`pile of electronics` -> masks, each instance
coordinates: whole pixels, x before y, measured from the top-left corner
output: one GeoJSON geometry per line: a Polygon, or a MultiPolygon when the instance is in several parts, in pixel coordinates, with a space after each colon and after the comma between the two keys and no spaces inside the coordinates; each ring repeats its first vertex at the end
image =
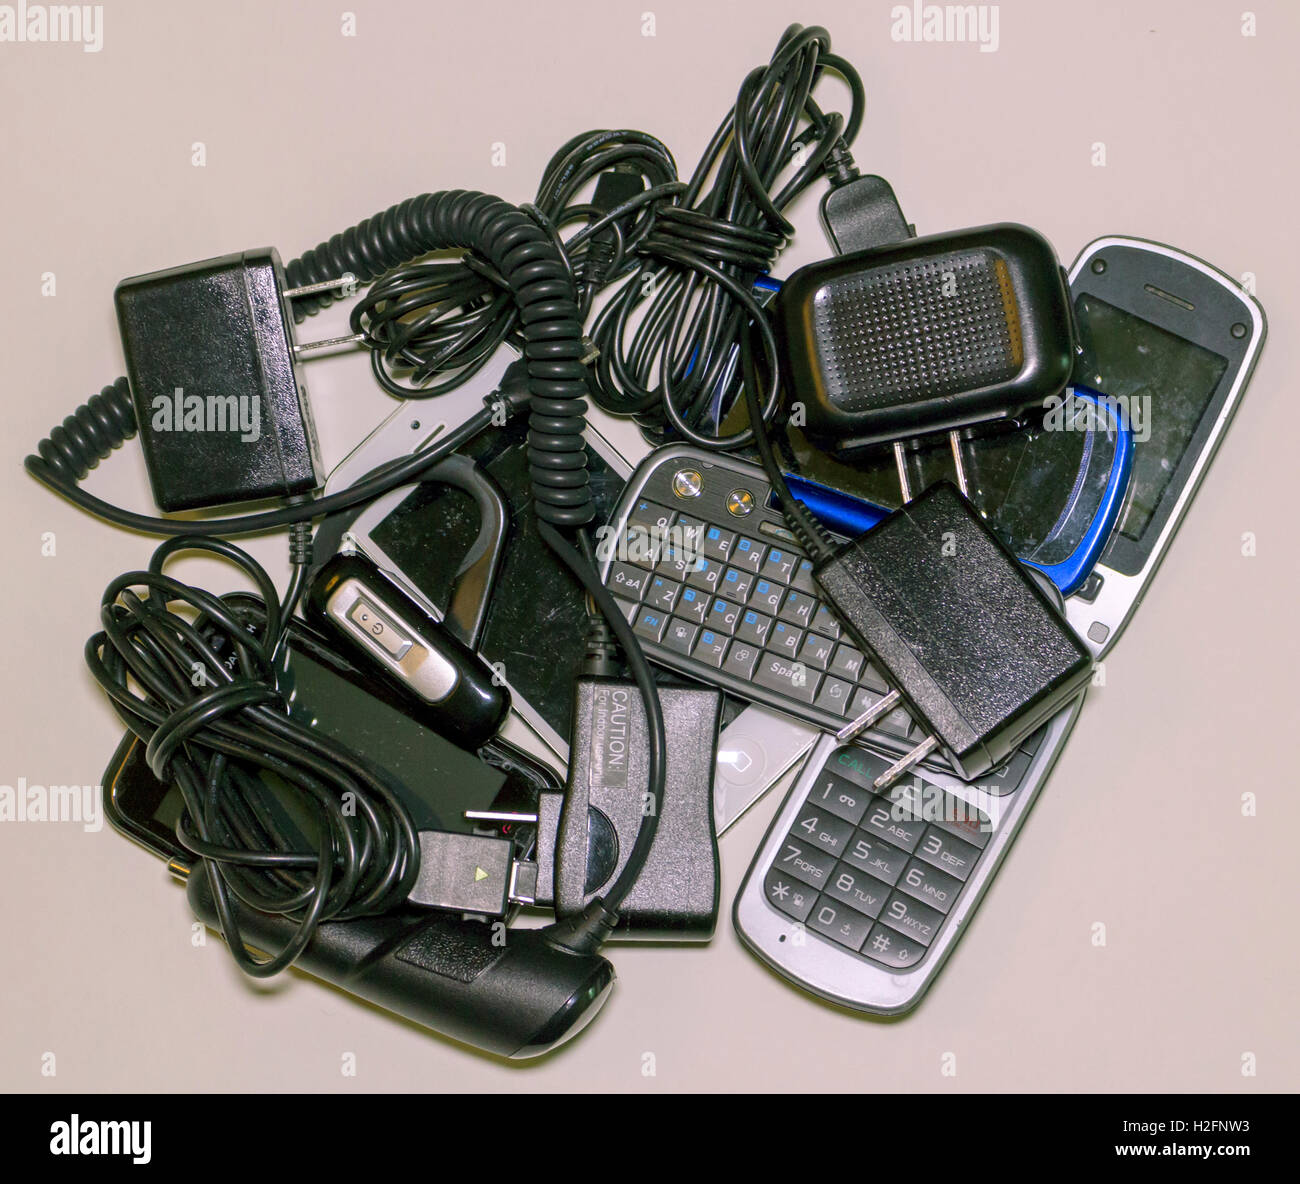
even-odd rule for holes
{"type": "Polygon", "coordinates": [[[888,184],[854,164],[864,86],[822,28],[790,27],[769,62],[749,73],[693,175],[683,180],[666,145],[642,131],[590,131],[560,148],[529,205],[462,190],[426,194],[381,212],[283,266],[275,250],[253,250],[123,280],[115,296],[128,373],[69,416],[26,462],[30,473],[77,506],[132,531],[166,537],[147,565],[110,583],[84,657],[128,730],[104,781],[114,825],[164,859],[245,972],[265,977],[293,965],[443,1034],[501,1056],[533,1057],[566,1040],[596,1015],[614,982],[606,941],[709,941],[719,910],[718,837],[770,786],[804,762],[734,901],[735,928],[754,954],[804,990],[869,1013],[905,1012],[933,981],[1000,864],[1077,720],[1093,671],[1142,597],[1238,404],[1265,335],[1259,304],[1226,277],[1188,254],[1132,237],[1098,238],[1066,273],[1042,235],[1013,223],[917,237],[888,184]],[[349,336],[325,344],[362,348],[397,409],[322,483],[296,325],[342,298],[353,299],[349,336]],[[121,510],[81,488],[89,469],[138,434],[161,517],[121,510]],[[791,201],[818,185],[830,257],[776,279],[791,201]],[[197,552],[228,560],[254,589],[217,595],[167,573],[172,556],[197,552]],[[588,403],[636,421],[651,450],[634,466],[584,420],[588,403]],[[291,574],[283,593],[232,536],[287,532],[291,574]],[[848,92],[848,115],[821,109],[826,80],[848,92]],[[538,741],[531,752],[501,735],[508,718],[538,741]],[[217,518],[211,508],[239,502],[263,506],[217,518]]]}

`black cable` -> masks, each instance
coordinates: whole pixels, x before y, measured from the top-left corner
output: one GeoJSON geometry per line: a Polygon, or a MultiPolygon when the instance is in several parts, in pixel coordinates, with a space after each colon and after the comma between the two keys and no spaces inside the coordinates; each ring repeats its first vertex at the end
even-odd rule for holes
{"type": "MultiPolygon", "coordinates": [[[[376,380],[388,392],[402,398],[431,398],[458,387],[480,369],[504,342],[521,344],[520,315],[502,273],[477,251],[458,258],[417,262],[387,254],[370,225],[363,224],[289,263],[285,275],[293,288],[351,273],[362,279],[380,277],[351,308],[351,332],[365,335],[376,380]]],[[[638,265],[632,253],[650,231],[655,204],[683,190],[669,149],[651,135],[631,130],[596,130],[573,137],[551,158],[528,212],[551,239],[579,291],[580,312],[584,320],[597,292],[638,265]],[[612,169],[632,175],[646,188],[607,210],[575,200],[586,183],[612,169]],[[564,242],[559,234],[576,221],[584,225],[564,242]]],[[[294,313],[298,321],[334,301],[335,293],[323,292],[294,300],[294,313]]]]}
{"type": "Polygon", "coordinates": [[[86,663],[127,727],[144,742],[150,769],[161,780],[178,784],[185,811],[177,826],[178,841],[205,865],[225,938],[240,967],[252,976],[269,977],[300,955],[320,922],[385,912],[405,900],[418,872],[418,835],[403,802],[347,748],[290,717],[279,681],[282,644],[309,553],[300,532],[294,543],[295,576],[282,609],[268,574],[253,558],[230,542],[199,536],[177,536],[158,546],[146,571],[128,572],[109,583],[101,601],[101,630],[86,643],[86,663]],[[252,578],[266,609],[260,619],[207,592],[167,576],[162,569],[173,554],[197,550],[232,561],[252,578]],[[287,915],[298,921],[294,939],[264,960],[245,950],[233,905],[235,899],[259,911],[287,915]],[[294,798],[318,832],[314,851],[278,827],[261,773],[272,773],[294,798]]]}
{"type": "MultiPolygon", "coordinates": [[[[793,25],[785,31],[770,62],[747,75],[733,107],[720,124],[681,197],[657,209],[654,228],[638,247],[643,262],[598,314],[590,334],[600,353],[593,374],[593,399],[612,414],[635,416],[652,443],[672,434],[705,448],[740,448],[753,442],[752,426],[724,436],[721,426],[740,389],[739,345],[755,318],[755,302],[739,298],[736,287],[719,282],[719,271],[747,290],[771,267],[793,228],[782,211],[856,139],[864,111],[864,89],[856,69],[830,51],[830,36],[824,28],[793,25]],[[811,95],[827,70],[844,79],[851,92],[850,117],[823,113],[811,95]],[[796,153],[803,159],[782,184],[796,153]]],[[[766,423],[774,416],[779,400],[772,389],[759,401],[766,423]]]]}
{"type": "MultiPolygon", "coordinates": [[[[404,460],[368,475],[341,492],[305,501],[298,501],[276,510],[224,518],[169,519],[127,511],[88,493],[79,486],[74,465],[64,456],[58,465],[50,457],[60,455],[54,433],[41,442],[37,454],[27,456],[23,465],[33,477],[83,510],[115,524],[147,534],[172,536],[191,535],[199,532],[228,537],[276,529],[344,510],[368,502],[391,490],[415,481],[421,474],[500,419],[500,407],[513,414],[511,401],[504,399],[494,403],[404,460]]],[[[88,410],[99,396],[94,396],[64,422],[64,426],[88,410]]],[[[82,456],[76,463],[83,476],[100,457],[93,457],[87,463],[82,456]]],[[[126,381],[123,377],[112,388],[126,389],[126,381]]],[[[121,443],[120,439],[102,453],[102,457],[121,443]]]]}

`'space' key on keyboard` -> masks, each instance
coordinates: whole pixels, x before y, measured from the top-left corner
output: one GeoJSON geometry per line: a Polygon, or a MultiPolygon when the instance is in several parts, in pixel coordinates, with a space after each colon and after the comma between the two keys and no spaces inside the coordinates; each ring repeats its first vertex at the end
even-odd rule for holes
{"type": "Polygon", "coordinates": [[[807,703],[813,703],[821,676],[809,671],[804,665],[779,653],[765,653],[753,673],[754,682],[807,703]]]}

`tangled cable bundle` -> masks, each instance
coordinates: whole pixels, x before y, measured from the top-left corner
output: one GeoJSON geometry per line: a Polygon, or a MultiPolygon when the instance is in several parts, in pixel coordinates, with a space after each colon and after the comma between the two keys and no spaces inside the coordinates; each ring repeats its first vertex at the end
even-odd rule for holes
{"type": "MultiPolygon", "coordinates": [[[[614,289],[590,329],[590,394],[598,405],[613,414],[632,415],[656,443],[667,431],[705,447],[741,447],[754,441],[748,428],[720,438],[720,427],[743,385],[740,340],[764,314],[753,281],[771,269],[793,229],[782,211],[817,177],[828,170],[842,176],[855,172],[849,150],[862,121],[865,95],[857,70],[832,52],[826,29],[794,25],[785,31],[769,64],[751,71],[688,182],[679,180],[673,156],[658,139],[630,130],[587,132],[568,141],[549,162],[533,204],[523,208],[562,257],[584,322],[600,292],[614,289]],[[851,93],[850,116],[823,112],[812,95],[827,70],[844,79],[851,93]],[[634,181],[601,204],[576,199],[586,182],[613,172],[634,181]]],[[[352,309],[351,327],[371,347],[373,372],[383,388],[400,397],[425,398],[451,391],[479,370],[505,340],[521,346],[520,318],[498,265],[474,251],[456,259],[411,261],[433,249],[418,229],[423,198],[400,204],[321,245],[287,267],[293,287],[352,275],[374,283],[352,309]]],[[[761,405],[765,422],[776,413],[781,398],[771,365],[761,405]]],[[[326,292],[297,300],[295,314],[308,315],[336,298],[326,292]]]]}
{"type": "MultiPolygon", "coordinates": [[[[101,631],[88,640],[85,660],[126,726],[146,743],[146,759],[156,778],[178,784],[186,807],[176,833],[181,844],[204,862],[230,949],[247,974],[272,976],[296,959],[322,921],[386,912],[406,898],[418,872],[418,835],[403,802],[344,746],[290,717],[278,679],[287,626],[303,584],[296,577],[282,604],[266,571],[241,548],[207,536],[178,536],[158,546],[146,571],[127,572],[110,582],[101,601],[101,631]],[[260,620],[219,597],[164,574],[166,560],[181,551],[204,551],[235,563],[252,578],[266,606],[260,620]],[[242,944],[233,898],[261,912],[289,915],[300,922],[294,939],[269,959],[255,958],[242,944]],[[302,838],[282,828],[259,770],[276,775],[315,823],[316,850],[301,850],[302,838]]],[[[299,548],[302,572],[308,556],[299,548]]]]}
{"type": "MultiPolygon", "coordinates": [[[[454,191],[409,198],[305,253],[286,268],[290,286],[312,285],[350,273],[364,283],[435,251],[458,248],[482,258],[469,267],[486,268],[493,277],[493,294],[484,305],[475,298],[456,318],[456,323],[475,326],[459,355],[482,348],[479,338],[483,325],[501,314],[491,312],[500,301],[511,305],[519,323],[530,381],[529,464],[538,517],[556,527],[582,526],[593,514],[583,442],[586,378],[582,360],[582,325],[572,275],[548,233],[522,210],[488,194],[454,191]]],[[[486,355],[459,372],[459,381],[485,360],[486,355]]],[[[406,284],[405,272],[389,277],[389,283],[406,284]]],[[[308,297],[319,308],[329,296],[308,297]]],[[[423,264],[423,268],[453,265],[423,264]]]]}
{"type": "MultiPolygon", "coordinates": [[[[112,505],[79,488],[88,471],[137,430],[126,379],[104,388],[63,421],[25,462],[32,475],[88,512],[131,529],[166,537],[145,571],[128,572],[108,585],[101,604],[101,630],[86,643],[87,664],[126,725],[142,740],[154,775],[179,785],[185,804],[177,838],[204,866],[226,942],[246,973],[268,977],[296,960],[323,921],[387,912],[406,899],[418,873],[419,838],[401,801],[346,748],[290,717],[279,679],[288,626],[306,582],[312,519],[359,505],[419,478],[444,456],[527,402],[529,478],[541,535],[599,609],[621,646],[648,713],[648,782],[659,806],[664,792],[665,730],[654,678],[632,628],[601,581],[586,526],[594,516],[583,438],[587,396],[614,414],[633,416],[653,441],[670,433],[712,449],[757,444],[795,530],[815,554],[819,528],[785,487],[765,431],[722,429],[742,391],[749,425],[770,422],[780,407],[775,335],[754,288],[794,230],[783,211],[814,178],[827,172],[840,181],[856,174],[849,150],[863,118],[863,87],[855,70],[832,52],[826,29],[787,28],[770,62],[751,71],[688,182],[680,181],[671,152],[653,135],[622,129],[575,136],[551,159],[531,206],[465,190],[427,194],[399,203],[308,251],[285,268],[289,286],[326,285],[349,274],[369,287],[350,313],[383,389],[406,399],[435,397],[467,381],[507,340],[522,351],[526,373],[502,383],[494,404],[423,448],[333,494],[292,498],[276,509],[193,522],[139,514],[112,505]],[[266,608],[261,616],[163,573],[170,556],[197,549],[233,562],[254,581],[266,608]],[[246,552],[217,537],[290,527],[293,577],[280,601],[267,574],[246,552]],[[259,911],[296,920],[294,937],[271,956],[259,957],[243,947],[235,902],[259,911]],[[301,835],[276,818],[262,773],[278,776],[311,821],[301,835]],[[828,70],[848,83],[850,116],[822,112],[812,94],[828,70]]],[[[646,816],[624,867],[584,925],[597,944],[646,863],[660,810],[646,816]]],[[[294,299],[299,320],[337,298],[324,290],[294,299]]]]}

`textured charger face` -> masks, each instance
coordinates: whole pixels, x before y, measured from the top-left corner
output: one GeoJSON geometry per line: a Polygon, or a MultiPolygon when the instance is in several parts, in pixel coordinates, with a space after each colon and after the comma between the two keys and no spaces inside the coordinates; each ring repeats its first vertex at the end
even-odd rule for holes
{"type": "Polygon", "coordinates": [[[849,412],[888,407],[913,398],[927,399],[1004,382],[1018,374],[1024,358],[1019,310],[1006,262],[992,251],[976,249],[938,258],[910,260],[828,280],[813,296],[814,340],[830,403],[849,412]]]}
{"type": "Polygon", "coordinates": [[[784,344],[783,368],[790,404],[802,405],[805,432],[823,451],[839,453],[1014,416],[1064,389],[1072,368],[1075,338],[1067,285],[1052,247],[1028,227],[1007,224],[896,242],[799,268],[784,284],[777,305],[776,326],[784,344]]]}

